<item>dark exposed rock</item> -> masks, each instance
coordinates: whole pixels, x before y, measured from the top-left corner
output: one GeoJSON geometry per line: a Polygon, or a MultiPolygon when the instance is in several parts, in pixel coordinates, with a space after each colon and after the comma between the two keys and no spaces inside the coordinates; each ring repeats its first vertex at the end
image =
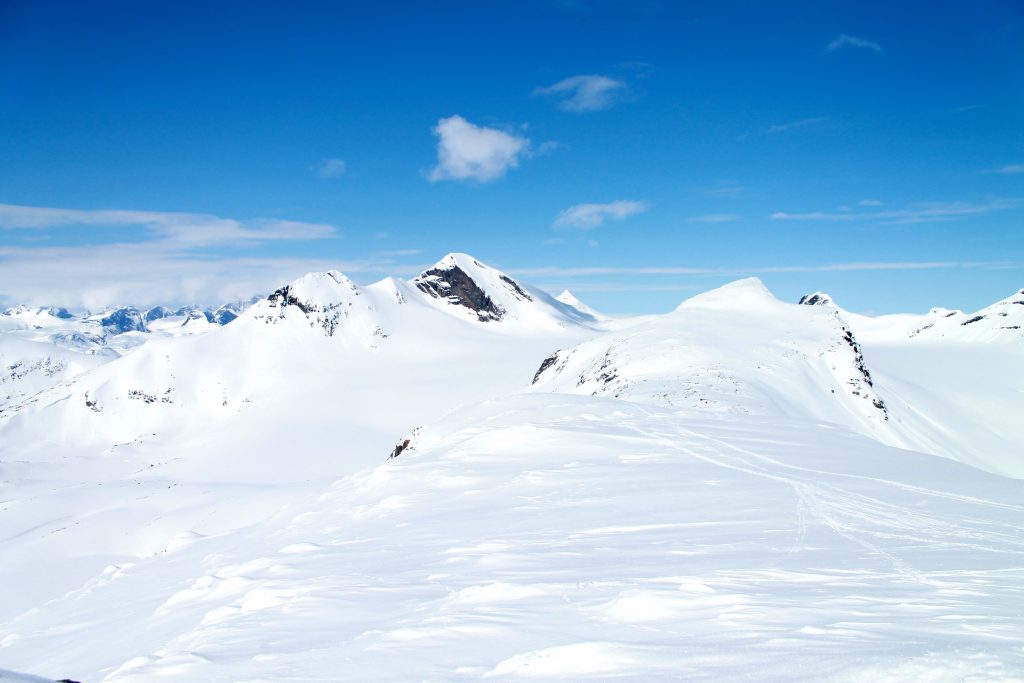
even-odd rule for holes
{"type": "Polygon", "coordinates": [[[962,327],[979,321],[986,317],[982,315],[978,315],[967,320],[961,323],[962,327]]]}
{"type": "Polygon", "coordinates": [[[396,458],[409,447],[411,441],[409,438],[405,438],[398,443],[393,450],[388,459],[392,459],[396,458]]]}
{"type": "Polygon", "coordinates": [[[500,279],[510,287],[521,300],[529,301],[533,300],[521,287],[517,282],[504,275],[499,275],[500,279]]]}
{"type": "Polygon", "coordinates": [[[798,304],[803,305],[823,305],[831,303],[831,299],[824,295],[819,293],[815,293],[810,295],[805,295],[799,300],[798,304]]]}
{"type": "Polygon", "coordinates": [[[304,313],[308,314],[314,312],[313,308],[306,305],[307,304],[293,295],[289,284],[274,291],[267,299],[273,307],[284,307],[290,305],[295,306],[304,313]]]}
{"type": "Polygon", "coordinates": [[[539,368],[536,372],[533,379],[532,384],[536,384],[540,377],[547,369],[555,364],[558,360],[558,351],[543,360],[539,368]]]}
{"type": "MultiPolygon", "coordinates": [[[[469,275],[456,265],[444,269],[436,268],[428,270],[415,280],[415,284],[422,291],[436,298],[445,300],[454,305],[460,305],[476,313],[479,320],[483,322],[501,320],[506,312],[492,301],[492,300],[469,275]]],[[[525,296],[525,292],[519,291],[525,296]]]]}
{"type": "Polygon", "coordinates": [[[222,307],[213,312],[213,322],[214,322],[220,325],[225,325],[238,318],[238,314],[233,309],[222,307]]]}
{"type": "Polygon", "coordinates": [[[145,315],[145,321],[149,322],[166,317],[172,314],[172,311],[163,306],[157,306],[148,310],[145,315]]]}
{"type": "Polygon", "coordinates": [[[102,327],[108,332],[115,335],[131,331],[147,332],[146,327],[141,313],[135,307],[127,307],[115,310],[109,315],[101,320],[102,327]]]}
{"type": "Polygon", "coordinates": [[[59,319],[66,320],[71,319],[75,316],[65,308],[61,307],[54,307],[52,306],[44,309],[48,314],[59,319]]]}
{"type": "Polygon", "coordinates": [[[388,457],[388,460],[394,459],[404,452],[415,450],[414,441],[421,431],[422,427],[417,427],[410,434],[399,441],[391,453],[388,457]]]}

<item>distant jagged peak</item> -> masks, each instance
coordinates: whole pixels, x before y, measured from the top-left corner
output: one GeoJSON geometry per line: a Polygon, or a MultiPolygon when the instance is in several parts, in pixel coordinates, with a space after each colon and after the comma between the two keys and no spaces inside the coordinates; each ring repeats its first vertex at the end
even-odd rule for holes
{"type": "Polygon", "coordinates": [[[115,335],[133,331],[140,332],[144,332],[148,331],[142,314],[134,305],[113,310],[100,320],[101,326],[109,333],[115,335]]]}
{"type": "Polygon", "coordinates": [[[558,301],[577,308],[584,304],[568,289],[564,289],[559,295],[555,297],[558,301]]]}
{"type": "Polygon", "coordinates": [[[579,312],[596,320],[602,320],[607,319],[607,316],[597,311],[577,298],[569,289],[564,289],[555,299],[555,300],[572,308],[579,312]]]}
{"type": "Polygon", "coordinates": [[[821,306],[834,305],[833,299],[827,294],[819,291],[802,296],[798,302],[799,305],[816,305],[821,306]]]}
{"type": "Polygon", "coordinates": [[[695,307],[753,308],[768,305],[776,305],[781,303],[764,284],[758,277],[748,277],[728,283],[717,288],[690,298],[680,304],[677,310],[695,307]]]}

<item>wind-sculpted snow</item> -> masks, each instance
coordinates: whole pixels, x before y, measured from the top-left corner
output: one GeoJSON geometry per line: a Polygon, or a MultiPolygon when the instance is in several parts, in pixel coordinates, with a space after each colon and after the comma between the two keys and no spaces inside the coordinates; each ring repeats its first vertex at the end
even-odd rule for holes
{"type": "MultiPolygon", "coordinates": [[[[235,531],[215,532],[209,523],[168,506],[151,556],[129,556],[117,537],[96,538],[90,553],[109,556],[109,564],[67,594],[0,622],[0,657],[9,668],[101,681],[589,679],[672,680],[1010,680],[1024,674],[1019,635],[1024,629],[1024,483],[985,474],[950,461],[891,449],[848,431],[774,418],[735,420],[682,418],[673,410],[597,397],[533,394],[480,404],[454,413],[416,435],[416,447],[377,467],[345,477],[330,487],[294,491],[287,506],[268,506],[235,531]]],[[[128,492],[157,506],[197,495],[199,485],[175,480],[159,468],[102,483],[111,503],[129,504],[128,492]]],[[[11,543],[15,559],[53,529],[43,527],[11,543]]],[[[220,497],[229,499],[239,487],[221,486],[220,497]]]]}
{"type": "MultiPolygon", "coordinates": [[[[741,281],[688,300],[671,314],[630,321],[604,318],[568,294],[559,301],[463,254],[451,254],[412,283],[392,278],[360,288],[336,271],[310,274],[281,287],[222,327],[212,311],[185,309],[146,314],[146,331],[91,338],[100,325],[29,308],[0,317],[2,368],[0,419],[0,586],[0,668],[85,681],[588,679],[823,680],[1010,680],[1024,677],[1024,538],[1024,484],[974,467],[1024,478],[1021,345],[999,339],[909,336],[920,315],[872,319],[847,313],[821,293],[813,305],[780,304],[757,280],[741,281]],[[483,296],[501,317],[481,320],[483,296]],[[884,446],[882,441],[972,464],[884,446]]],[[[1024,307],[1008,299],[992,315],[1024,307]]]]}

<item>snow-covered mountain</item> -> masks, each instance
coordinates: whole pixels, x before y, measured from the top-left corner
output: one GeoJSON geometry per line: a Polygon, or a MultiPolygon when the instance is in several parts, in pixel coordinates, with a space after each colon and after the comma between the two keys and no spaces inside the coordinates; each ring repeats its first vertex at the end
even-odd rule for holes
{"type": "Polygon", "coordinates": [[[856,337],[835,311],[790,305],[776,300],[757,278],[749,278],[687,300],[672,313],[632,328],[616,331],[547,357],[533,378],[536,390],[611,396],[675,407],[685,413],[744,414],[807,418],[841,424],[881,437],[890,433],[887,408],[875,388],[856,337]]]}
{"type": "Polygon", "coordinates": [[[800,304],[830,307],[840,311],[844,319],[848,320],[862,337],[874,340],[892,340],[906,338],[922,341],[939,340],[950,342],[975,343],[1002,343],[1018,345],[1024,342],[1024,290],[1019,290],[1009,297],[973,313],[937,307],[922,315],[902,314],[873,317],[860,315],[841,309],[828,294],[818,292],[801,298],[800,304]]]}
{"type": "MultiPolygon", "coordinates": [[[[567,295],[552,297],[464,254],[451,254],[410,281],[392,278],[360,287],[338,271],[306,274],[241,311],[228,326],[204,310],[137,309],[145,331],[104,332],[104,312],[75,328],[57,313],[28,309],[7,317],[0,352],[39,361],[20,365],[0,409],[0,586],[0,668],[86,681],[376,680],[497,678],[792,679],[794,671],[833,672],[836,680],[904,680],[956,673],[961,678],[1024,674],[1016,634],[1023,630],[1024,482],[980,470],[1024,478],[1024,432],[1015,423],[1024,393],[1024,348],[1010,336],[911,336],[913,316],[870,318],[847,313],[822,294],[797,304],[780,303],[757,279],[742,280],[690,299],[666,315],[615,321],[567,295]],[[83,346],[51,339],[59,330],[83,336],[83,346]],[[102,336],[103,353],[90,353],[88,333],[102,336]]],[[[1017,314],[1013,298],[964,328],[1017,314]]]]}
{"type": "MultiPolygon", "coordinates": [[[[918,335],[901,333],[911,326],[905,316],[880,320],[854,315],[840,309],[826,293],[803,296],[799,306],[778,301],[753,277],[689,299],[670,314],[557,352],[543,361],[534,377],[535,390],[610,396],[673,407],[686,414],[752,415],[808,419],[842,425],[891,445],[949,457],[1002,474],[1024,478],[1024,431],[1017,428],[1018,416],[1024,409],[1024,347],[1002,335],[962,336],[921,346],[918,335]]],[[[986,309],[988,318],[1014,304],[1012,298],[986,309]]]]}

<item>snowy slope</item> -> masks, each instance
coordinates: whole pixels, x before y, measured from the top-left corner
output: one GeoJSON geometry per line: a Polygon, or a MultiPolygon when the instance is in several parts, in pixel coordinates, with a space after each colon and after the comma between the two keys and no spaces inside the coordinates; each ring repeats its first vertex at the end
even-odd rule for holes
{"type": "Polygon", "coordinates": [[[314,481],[320,485],[385,458],[400,438],[458,405],[523,389],[537,364],[555,348],[592,336],[596,331],[562,316],[557,308],[541,308],[559,315],[534,329],[517,320],[483,322],[451,313],[412,283],[391,279],[360,289],[338,272],[309,274],[283,287],[224,327],[199,336],[152,339],[138,350],[0,413],[0,476],[18,488],[17,514],[0,518],[0,538],[47,530],[0,572],[0,580],[16,583],[27,565],[40,580],[0,606],[0,621],[26,606],[58,596],[102,569],[113,556],[147,556],[172,544],[182,525],[203,534],[220,533],[248,523],[254,512],[287,499],[314,481]],[[61,561],[74,539],[108,538],[117,539],[108,552],[73,546],[86,556],[70,566],[61,561]],[[142,493],[139,473],[160,473],[162,485],[142,493]],[[133,492],[127,502],[111,492],[116,490],[133,492]]]}
{"type": "MultiPolygon", "coordinates": [[[[602,678],[641,680],[1011,680],[1024,674],[1019,635],[1024,629],[1023,483],[989,475],[950,461],[894,450],[847,431],[800,421],[729,421],[682,418],[674,411],[598,397],[533,394],[468,407],[425,429],[399,458],[307,493],[252,520],[250,526],[217,536],[193,534],[183,525],[180,540],[152,557],[118,558],[68,594],[0,623],[0,660],[8,667],[93,681],[392,680],[576,680],[602,678]]],[[[140,491],[157,491],[168,482],[161,472],[139,474],[140,491]]]]}
{"type": "Polygon", "coordinates": [[[843,318],[849,322],[859,337],[866,342],[890,342],[911,339],[919,341],[942,341],[958,343],[983,344],[999,343],[1017,345],[1024,343],[1024,290],[1020,290],[1009,297],[973,313],[938,307],[933,308],[925,315],[901,314],[872,317],[856,314],[842,309],[829,295],[819,292],[803,297],[800,304],[822,306],[839,310],[843,318]]]}
{"type": "MultiPolygon", "coordinates": [[[[589,679],[821,680],[1010,679],[1023,677],[1024,583],[1024,483],[880,442],[899,443],[1014,475],[1021,432],[1012,419],[1021,393],[1019,344],[867,333],[869,344],[836,306],[779,303],[757,280],[743,280],[686,301],[670,315],[608,321],[530,287],[465,255],[453,253],[411,282],[392,278],[361,288],[336,271],[309,274],[282,287],[223,327],[184,312],[185,322],[210,325],[202,335],[126,332],[149,340],[129,354],[65,376],[0,412],[1,668],[86,681],[589,679]]],[[[148,330],[179,314],[164,310],[146,322],[148,330]]],[[[17,335],[47,335],[29,325],[17,335]]]]}
{"type": "Polygon", "coordinates": [[[1024,290],[972,314],[935,307],[926,315],[863,316],[843,310],[827,294],[815,293],[800,302],[833,311],[850,324],[864,348],[877,388],[902,434],[916,449],[949,457],[990,471],[1024,479],[1024,435],[1019,416],[1024,413],[1024,338],[1016,327],[1024,322],[1024,290]]]}
{"type": "Polygon", "coordinates": [[[894,438],[885,404],[874,388],[858,344],[843,320],[833,311],[818,307],[789,305],[775,299],[759,280],[751,277],[686,300],[675,312],[625,330],[612,332],[545,359],[535,378],[535,390],[612,396],[672,406],[686,413],[796,417],[846,425],[887,441],[894,438]]]}

